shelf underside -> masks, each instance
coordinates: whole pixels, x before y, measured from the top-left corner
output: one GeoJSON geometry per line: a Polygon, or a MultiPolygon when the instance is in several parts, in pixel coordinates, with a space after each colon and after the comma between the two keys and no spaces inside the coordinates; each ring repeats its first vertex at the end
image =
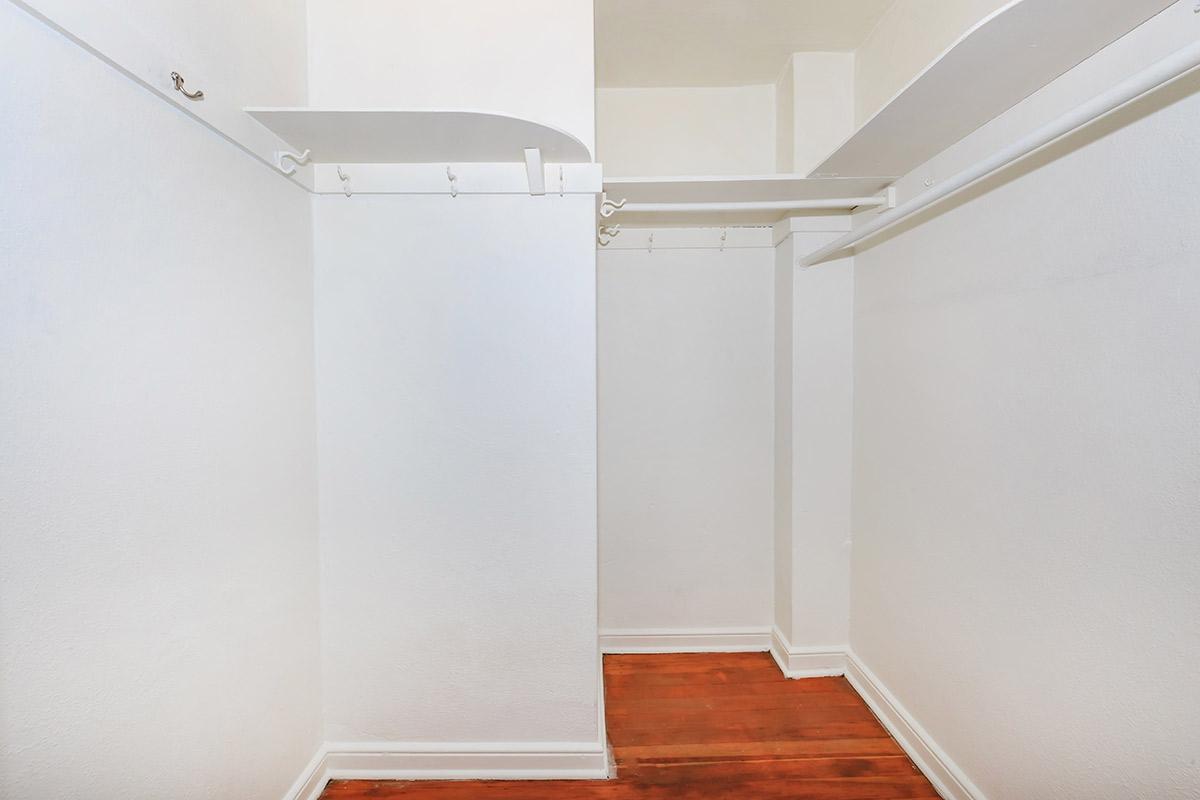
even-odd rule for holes
{"type": "Polygon", "coordinates": [[[1173,0],[1021,0],[990,16],[966,34],[813,171],[811,176],[905,175],[1171,5],[1173,0]]]}
{"type": "MultiPolygon", "coordinates": [[[[791,174],[750,176],[673,176],[604,178],[604,188],[610,201],[618,202],[624,199],[630,204],[697,203],[745,203],[791,201],[814,201],[869,197],[880,194],[892,181],[888,178],[813,179],[791,174]]],[[[661,212],[618,211],[609,221],[633,227],[696,225],[769,225],[787,216],[844,214],[847,208],[818,210],[757,210],[747,209],[712,211],[697,210],[661,212]]]]}
{"type": "Polygon", "coordinates": [[[573,136],[550,126],[524,119],[496,114],[464,110],[267,108],[246,108],[249,115],[299,151],[310,149],[313,163],[512,163],[524,161],[524,148],[539,148],[545,163],[586,163],[592,160],[587,147],[573,136]]]}

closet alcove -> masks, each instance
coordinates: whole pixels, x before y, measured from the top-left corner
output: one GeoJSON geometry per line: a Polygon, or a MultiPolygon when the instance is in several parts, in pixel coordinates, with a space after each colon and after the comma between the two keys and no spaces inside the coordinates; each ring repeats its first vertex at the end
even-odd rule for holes
{"type": "MultiPolygon", "coordinates": [[[[819,3],[766,2],[747,4],[597,0],[597,159],[603,166],[603,194],[598,210],[600,605],[602,647],[609,652],[652,651],[671,647],[773,649],[785,670],[818,667],[828,644],[846,639],[852,390],[853,262],[846,258],[806,271],[804,261],[850,255],[836,244],[873,226],[899,204],[933,202],[971,175],[959,162],[945,175],[935,157],[1162,10],[1164,0],[997,0],[934,15],[901,3],[858,3],[835,12],[819,3]]],[[[1007,164],[1035,148],[1013,149],[1007,164]]]]}

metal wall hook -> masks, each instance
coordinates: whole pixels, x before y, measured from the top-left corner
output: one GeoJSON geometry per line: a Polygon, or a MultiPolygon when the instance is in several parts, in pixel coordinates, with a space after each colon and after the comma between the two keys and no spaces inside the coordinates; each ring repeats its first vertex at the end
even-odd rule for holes
{"type": "Polygon", "coordinates": [[[350,177],[344,173],[341,165],[337,165],[337,174],[343,185],[343,190],[346,197],[348,198],[352,196],[352,191],[350,181],[350,177]]]}
{"type": "Polygon", "coordinates": [[[561,198],[565,195],[565,190],[564,167],[560,164],[558,168],[559,192],[561,198]]]}
{"type": "Polygon", "coordinates": [[[457,182],[458,176],[453,172],[449,164],[446,168],[446,172],[450,185],[450,196],[453,198],[458,196],[457,182]]]}
{"type": "Polygon", "coordinates": [[[648,253],[652,253],[654,244],[654,234],[655,233],[651,232],[648,239],[647,250],[648,253]]]}
{"type": "Polygon", "coordinates": [[[609,218],[619,210],[624,207],[627,201],[626,199],[616,202],[607,199],[607,193],[602,194],[602,202],[600,208],[600,216],[604,218],[609,218]]]}
{"type": "Polygon", "coordinates": [[[185,79],[177,72],[171,72],[171,78],[174,84],[174,88],[189,99],[198,101],[204,99],[204,93],[201,89],[190,93],[184,86],[185,79]]]}
{"type": "Polygon", "coordinates": [[[276,167],[285,175],[291,175],[296,172],[297,167],[304,164],[308,161],[311,151],[309,148],[300,153],[296,153],[291,151],[276,151],[276,167]],[[291,162],[293,163],[285,163],[285,159],[291,162]]]}
{"type": "Polygon", "coordinates": [[[720,238],[720,252],[724,252],[725,250],[728,232],[727,228],[723,228],[720,238]]]}

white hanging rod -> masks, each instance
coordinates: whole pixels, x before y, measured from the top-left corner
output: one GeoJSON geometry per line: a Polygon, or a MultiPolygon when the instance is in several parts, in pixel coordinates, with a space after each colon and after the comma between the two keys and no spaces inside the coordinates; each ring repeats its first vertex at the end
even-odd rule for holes
{"type": "Polygon", "coordinates": [[[724,212],[749,211],[828,210],[847,210],[862,206],[876,207],[884,205],[888,202],[886,197],[856,197],[847,198],[783,201],[714,202],[653,203],[625,203],[615,209],[624,212],[724,212]]]}
{"type": "Polygon", "coordinates": [[[1148,93],[1177,79],[1200,66],[1200,41],[1177,51],[1053,121],[1037,129],[1018,141],[893,209],[885,212],[846,235],[802,258],[800,264],[805,267],[818,263],[867,239],[999,170],[1148,93]]]}

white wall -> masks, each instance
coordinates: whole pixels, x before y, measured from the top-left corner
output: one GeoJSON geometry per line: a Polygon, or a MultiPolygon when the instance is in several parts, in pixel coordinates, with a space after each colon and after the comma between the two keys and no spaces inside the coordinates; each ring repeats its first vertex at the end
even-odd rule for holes
{"type": "Polygon", "coordinates": [[[791,166],[783,171],[806,174],[816,167],[854,132],[856,56],[850,52],[807,52],[794,54],[785,70],[789,76],[779,84],[792,90],[792,96],[786,104],[794,118],[782,128],[781,137],[790,129],[792,135],[790,156],[786,159],[791,166]]]}
{"type": "Polygon", "coordinates": [[[1013,0],[897,0],[888,9],[867,38],[856,51],[855,112],[856,125],[861,125],[867,121],[974,25],[1013,0]]]}
{"type": "Polygon", "coordinates": [[[416,741],[428,743],[582,742],[597,747],[596,468],[594,205],[591,196],[436,197],[319,197],[314,208],[326,738],[336,741],[416,741]]]}
{"type": "Polygon", "coordinates": [[[596,92],[598,158],[608,176],[766,174],[775,172],[776,137],[775,124],[775,88],[773,84],[727,88],[705,88],[601,89],[596,92]]]}
{"type": "MultiPolygon", "coordinates": [[[[1200,789],[1196,744],[1200,739],[1200,597],[1196,572],[1200,559],[1200,316],[1200,229],[1188,221],[1200,218],[1200,164],[1192,144],[1200,119],[1200,81],[1193,77],[994,181],[857,255],[855,463],[852,647],[988,798],[1192,798],[1200,789]]],[[[904,180],[902,193],[917,192],[925,174],[945,176],[1177,47],[1194,42],[1199,22],[1190,2],[1177,5],[904,180]]]]}
{"type": "MultiPolygon", "coordinates": [[[[301,0],[147,0],[91,0],[87,3],[108,6],[113,19],[138,31],[162,53],[168,53],[177,59],[175,68],[185,76],[189,87],[206,88],[211,96],[234,92],[242,105],[290,106],[306,104],[307,45],[305,3],[301,0]]],[[[33,0],[40,7],[78,4],[78,0],[33,0]]]]}
{"type": "Polygon", "coordinates": [[[771,624],[772,434],[772,248],[666,249],[660,246],[650,253],[643,249],[602,249],[598,259],[600,540],[601,628],[607,633],[654,629],[729,631],[746,628],[766,631],[771,624]]]}
{"type": "Polygon", "coordinates": [[[853,259],[844,259],[819,270],[796,269],[796,257],[826,244],[849,230],[850,219],[844,216],[798,218],[780,223],[775,269],[775,504],[774,625],[792,648],[834,651],[847,644],[849,620],[853,323],[854,272],[853,259]]]}
{"type": "MultiPolygon", "coordinates": [[[[477,745],[497,749],[534,745],[591,753],[602,769],[597,628],[595,293],[595,210],[592,196],[365,196],[319,198],[314,204],[325,728],[327,740],[393,750],[409,741],[447,754],[477,745]]],[[[468,0],[434,3],[309,2],[311,102],[331,106],[473,107],[545,120],[593,145],[592,6],[591,0],[525,0],[517,6],[468,0]]]]}
{"type": "Polygon", "coordinates": [[[362,107],[465,108],[523,116],[568,131],[595,152],[593,26],[593,0],[527,0],[499,3],[488,0],[439,0],[435,2],[359,0],[308,0],[309,82],[310,101],[314,106],[362,107]]]}
{"type": "MultiPolygon", "coordinates": [[[[0,795],[7,797],[280,798],[311,757],[320,740],[311,273],[308,200],[302,192],[9,3],[0,3],[0,176],[0,530],[0,795]]],[[[258,55],[269,68],[283,68],[288,59],[260,42],[258,55]]]]}

